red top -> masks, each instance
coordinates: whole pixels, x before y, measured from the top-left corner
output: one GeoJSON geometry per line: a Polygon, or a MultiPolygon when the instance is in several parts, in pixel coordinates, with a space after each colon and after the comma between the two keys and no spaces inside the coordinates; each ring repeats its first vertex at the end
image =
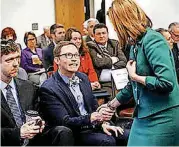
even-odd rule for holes
{"type": "MultiPolygon", "coordinates": [[[[98,81],[98,78],[93,66],[93,64],[89,53],[87,52],[86,51],[85,55],[80,57],[80,66],[78,70],[80,72],[81,72],[85,73],[88,77],[90,82],[94,82],[98,81]]],[[[54,71],[56,71],[58,67],[57,66],[54,62],[53,68],[54,66],[54,71]]]]}

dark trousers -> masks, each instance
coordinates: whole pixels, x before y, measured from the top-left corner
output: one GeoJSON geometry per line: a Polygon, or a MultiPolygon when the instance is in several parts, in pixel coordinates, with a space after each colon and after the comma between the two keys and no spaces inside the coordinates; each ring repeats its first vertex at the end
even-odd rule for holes
{"type": "Polygon", "coordinates": [[[86,146],[114,146],[116,145],[116,141],[114,137],[112,136],[110,136],[106,134],[99,131],[91,130],[85,130],[87,131],[83,131],[78,134],[73,135],[75,136],[75,145],[86,146]]]}
{"type": "Polygon", "coordinates": [[[32,139],[29,142],[28,146],[34,146],[32,145],[39,146],[73,146],[74,144],[74,140],[72,131],[68,128],[63,126],[55,126],[57,127],[49,128],[45,128],[43,132],[42,133],[37,135],[32,139]]]}

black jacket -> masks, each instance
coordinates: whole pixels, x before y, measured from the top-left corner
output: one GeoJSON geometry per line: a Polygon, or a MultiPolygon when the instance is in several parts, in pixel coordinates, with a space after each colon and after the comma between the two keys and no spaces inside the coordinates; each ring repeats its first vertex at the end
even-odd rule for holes
{"type": "MultiPolygon", "coordinates": [[[[20,141],[20,128],[17,127],[16,123],[9,107],[1,90],[1,145],[4,146],[19,146],[21,142],[20,141]]],[[[22,112],[24,115],[25,111],[32,109],[35,110],[37,110],[38,104],[37,94],[38,88],[34,86],[31,82],[22,80],[20,79],[15,79],[16,88],[18,95],[19,102],[22,109],[22,112]]]]}

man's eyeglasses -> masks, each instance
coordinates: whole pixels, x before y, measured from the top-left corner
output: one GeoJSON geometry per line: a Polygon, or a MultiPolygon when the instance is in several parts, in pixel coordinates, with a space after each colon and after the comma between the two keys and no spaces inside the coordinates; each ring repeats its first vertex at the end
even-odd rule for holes
{"type": "Polygon", "coordinates": [[[76,54],[68,53],[64,53],[66,54],[62,54],[59,56],[64,56],[68,59],[72,59],[74,56],[75,59],[79,59],[80,58],[80,54],[76,54]]]}

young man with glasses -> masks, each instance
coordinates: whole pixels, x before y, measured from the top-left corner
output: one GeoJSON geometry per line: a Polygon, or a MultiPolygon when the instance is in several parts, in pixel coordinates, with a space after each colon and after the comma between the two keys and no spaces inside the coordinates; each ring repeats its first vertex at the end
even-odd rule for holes
{"type": "MultiPolygon", "coordinates": [[[[36,125],[35,120],[30,121],[26,121],[26,114],[25,116],[27,110],[38,110],[38,98],[37,94],[38,88],[29,81],[22,80],[16,78],[19,66],[20,58],[19,46],[12,41],[1,41],[1,56],[0,61],[1,75],[0,74],[1,101],[1,145],[4,146],[41,145],[73,145],[73,139],[71,130],[65,127],[61,126],[53,127],[54,128],[45,127],[45,123],[43,120],[41,124],[36,125]]],[[[36,120],[41,119],[40,117],[36,117],[36,120]]]]}
{"type": "MultiPolygon", "coordinates": [[[[61,41],[54,50],[54,61],[58,66],[58,70],[48,79],[43,83],[40,89],[40,110],[44,119],[49,125],[53,127],[57,125],[63,125],[69,127],[73,132],[75,139],[75,145],[86,145],[93,146],[91,145],[101,146],[105,146],[109,145],[111,146],[116,145],[115,137],[112,136],[110,131],[114,131],[117,136],[121,136],[118,134],[123,134],[123,129],[119,127],[111,126],[107,123],[103,123],[103,121],[109,118],[107,118],[99,112],[96,112],[98,106],[97,101],[93,95],[90,83],[87,76],[83,73],[77,72],[80,64],[80,56],[76,45],[69,41],[61,41]]],[[[110,118],[113,114],[109,112],[110,118]]]]}

